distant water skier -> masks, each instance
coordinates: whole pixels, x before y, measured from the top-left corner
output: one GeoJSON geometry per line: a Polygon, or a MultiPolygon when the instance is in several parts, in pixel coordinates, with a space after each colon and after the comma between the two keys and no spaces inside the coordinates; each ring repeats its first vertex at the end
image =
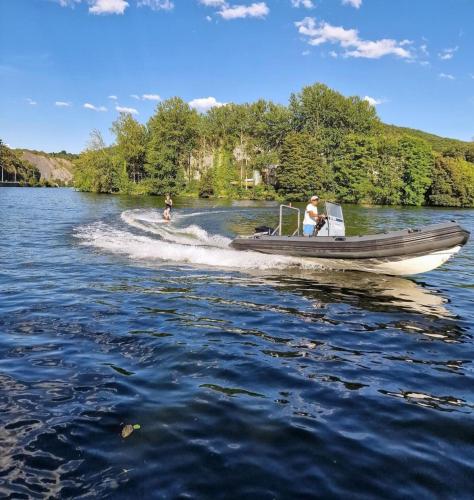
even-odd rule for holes
{"type": "Polygon", "coordinates": [[[171,221],[171,210],[173,205],[173,201],[170,194],[167,194],[165,200],[165,209],[163,213],[163,219],[168,222],[171,221]]]}

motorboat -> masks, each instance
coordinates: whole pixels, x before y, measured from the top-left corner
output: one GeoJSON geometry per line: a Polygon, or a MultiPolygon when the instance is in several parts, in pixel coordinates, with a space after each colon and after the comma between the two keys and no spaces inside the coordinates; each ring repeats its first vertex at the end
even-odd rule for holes
{"type": "Polygon", "coordinates": [[[234,249],[264,253],[291,256],[318,262],[326,268],[372,272],[397,276],[408,276],[430,271],[442,265],[460,250],[468,241],[470,233],[455,221],[433,224],[396,231],[388,231],[372,235],[346,236],[344,219],[342,207],[338,204],[326,202],[326,216],[316,225],[314,234],[310,237],[301,235],[301,210],[290,205],[280,205],[279,225],[275,228],[264,226],[258,227],[252,236],[239,236],[232,241],[231,245],[234,249]],[[289,211],[295,211],[297,216],[297,228],[288,235],[283,235],[283,215],[289,211]]]}

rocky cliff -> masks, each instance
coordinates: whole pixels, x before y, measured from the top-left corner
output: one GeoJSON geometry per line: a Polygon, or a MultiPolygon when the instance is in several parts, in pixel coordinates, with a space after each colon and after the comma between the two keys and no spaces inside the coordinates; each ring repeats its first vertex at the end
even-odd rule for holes
{"type": "Polygon", "coordinates": [[[28,162],[37,168],[40,172],[42,180],[53,182],[58,181],[67,185],[72,184],[74,167],[72,162],[70,160],[56,157],[49,156],[45,153],[41,153],[24,150],[22,152],[22,159],[28,162]]]}

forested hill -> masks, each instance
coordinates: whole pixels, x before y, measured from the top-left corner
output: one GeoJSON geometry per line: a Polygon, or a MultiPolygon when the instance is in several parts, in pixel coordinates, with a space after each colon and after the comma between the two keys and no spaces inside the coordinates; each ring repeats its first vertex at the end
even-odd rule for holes
{"type": "Polygon", "coordinates": [[[326,198],[351,203],[460,206],[474,206],[474,144],[441,138],[415,130],[386,125],[381,122],[374,107],[359,97],[346,97],[322,84],[315,84],[291,95],[287,107],[264,100],[246,104],[230,104],[210,109],[206,114],[199,114],[178,96],[159,103],[154,114],[145,125],[123,113],[111,126],[116,142],[107,148],[98,131],[93,133],[89,145],[76,162],[75,185],[84,191],[159,194],[167,193],[240,198],[278,198],[301,201],[316,192],[326,198]]]}
{"type": "Polygon", "coordinates": [[[12,149],[7,146],[0,139],[0,182],[5,184],[14,183],[30,186],[55,186],[72,185],[74,168],[73,160],[77,159],[79,155],[73,155],[63,151],[59,153],[47,153],[40,151],[21,149],[12,149]]]}
{"type": "Polygon", "coordinates": [[[384,126],[386,133],[393,134],[398,136],[407,135],[419,138],[430,144],[434,151],[442,154],[446,154],[450,153],[454,156],[464,156],[469,161],[474,163],[474,142],[467,142],[456,139],[443,137],[416,129],[392,125],[384,124],[384,126]]]}

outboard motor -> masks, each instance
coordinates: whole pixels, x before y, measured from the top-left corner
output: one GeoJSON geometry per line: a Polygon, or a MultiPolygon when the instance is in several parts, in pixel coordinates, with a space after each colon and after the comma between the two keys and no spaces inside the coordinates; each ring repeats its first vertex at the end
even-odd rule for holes
{"type": "Polygon", "coordinates": [[[342,208],[340,205],[328,202],[326,202],[326,224],[321,227],[317,233],[317,236],[345,236],[345,225],[344,221],[342,208]]]}

